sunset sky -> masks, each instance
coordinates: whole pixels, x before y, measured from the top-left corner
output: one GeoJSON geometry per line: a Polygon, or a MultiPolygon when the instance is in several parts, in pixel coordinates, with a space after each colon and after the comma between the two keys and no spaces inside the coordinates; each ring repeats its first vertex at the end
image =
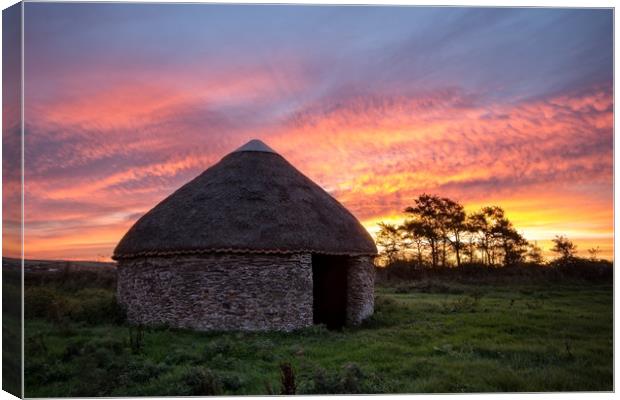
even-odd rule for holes
{"type": "Polygon", "coordinates": [[[408,7],[353,7],[25,3],[25,257],[31,258],[76,259],[108,259],[123,234],[139,217],[174,190],[253,137],[263,140],[345,205],[373,233],[378,221],[400,221],[403,209],[423,192],[452,197],[473,211],[484,205],[501,205],[522,234],[546,248],[555,234],[565,234],[576,242],[583,257],[591,246],[600,246],[603,257],[613,258],[613,173],[612,10],[428,8],[408,7]]]}

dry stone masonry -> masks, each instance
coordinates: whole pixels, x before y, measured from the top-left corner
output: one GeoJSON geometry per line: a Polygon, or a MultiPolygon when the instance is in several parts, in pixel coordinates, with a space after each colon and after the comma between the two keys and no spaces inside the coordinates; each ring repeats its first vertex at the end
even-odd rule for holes
{"type": "MultiPolygon", "coordinates": [[[[119,261],[117,295],[120,303],[127,311],[129,321],[136,324],[161,325],[199,330],[236,330],[251,331],[272,330],[291,331],[313,325],[313,291],[311,254],[274,255],[213,253],[204,255],[169,257],[147,257],[119,261]]],[[[348,266],[347,309],[347,324],[355,325],[372,314],[374,305],[374,268],[370,257],[352,257],[348,266]]]]}
{"type": "Polygon", "coordinates": [[[373,314],[374,306],[374,290],[375,272],[373,263],[370,257],[352,257],[349,263],[347,281],[348,285],[347,292],[347,324],[352,325],[356,325],[362,322],[366,318],[373,314]]]}
{"type": "Polygon", "coordinates": [[[288,331],[312,325],[312,271],[309,255],[273,255],[214,254],[208,255],[164,258],[142,258],[120,262],[118,269],[118,299],[127,310],[129,322],[153,325],[163,325],[200,330],[281,330],[288,331]]]}

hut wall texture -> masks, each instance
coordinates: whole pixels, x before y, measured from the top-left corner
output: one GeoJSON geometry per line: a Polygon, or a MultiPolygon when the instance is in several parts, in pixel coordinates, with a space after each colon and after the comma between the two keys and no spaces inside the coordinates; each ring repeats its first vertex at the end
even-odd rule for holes
{"type": "Polygon", "coordinates": [[[352,257],[349,263],[347,280],[348,284],[347,293],[347,325],[359,325],[364,319],[372,315],[374,310],[374,292],[375,270],[371,257],[363,256],[358,257],[352,257]]]}
{"type": "MultiPolygon", "coordinates": [[[[118,280],[117,293],[119,301],[127,310],[128,320],[133,323],[152,325],[162,324],[170,326],[200,330],[281,330],[288,331],[309,326],[313,323],[312,275],[311,254],[271,255],[214,253],[197,256],[169,257],[153,257],[125,260],[118,262],[118,280]]],[[[355,275],[356,285],[364,284],[369,279],[355,275]]],[[[362,314],[368,310],[363,307],[355,315],[362,314]]]]}

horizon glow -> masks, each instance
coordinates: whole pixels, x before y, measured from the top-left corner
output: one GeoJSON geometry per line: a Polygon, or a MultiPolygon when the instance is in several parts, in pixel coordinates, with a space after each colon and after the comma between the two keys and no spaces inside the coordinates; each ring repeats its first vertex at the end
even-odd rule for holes
{"type": "Polygon", "coordinates": [[[404,210],[419,194],[428,193],[454,198],[472,212],[485,205],[500,205],[519,231],[548,251],[554,234],[565,234],[578,245],[579,255],[587,256],[587,248],[600,246],[602,258],[613,259],[613,13],[606,9],[374,7],[163,4],[83,4],[25,3],[25,256],[32,259],[109,260],[114,246],[137,219],[180,186],[250,139],[260,138],[347,207],[372,234],[378,221],[401,221],[404,210]]]}

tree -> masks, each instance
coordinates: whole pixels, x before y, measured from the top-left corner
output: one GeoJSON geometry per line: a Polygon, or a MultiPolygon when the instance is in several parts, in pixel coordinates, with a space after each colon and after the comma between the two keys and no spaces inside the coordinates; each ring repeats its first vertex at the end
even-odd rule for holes
{"type": "Polygon", "coordinates": [[[556,235],[554,239],[551,239],[555,246],[550,250],[558,254],[558,259],[565,262],[570,260],[575,257],[577,250],[577,246],[565,236],[561,235],[556,235]]]}
{"type": "Polygon", "coordinates": [[[415,246],[414,250],[416,253],[417,262],[421,267],[424,263],[424,251],[426,248],[425,238],[427,235],[426,228],[421,222],[417,221],[410,220],[405,222],[400,228],[403,233],[403,236],[405,240],[405,243],[415,246]]]}
{"type": "Polygon", "coordinates": [[[512,224],[504,215],[504,211],[498,207],[497,207],[501,212],[498,217],[493,228],[494,235],[497,240],[500,249],[503,254],[503,265],[513,265],[523,261],[524,256],[528,242],[524,237],[515,230],[512,224]]]}
{"type": "Polygon", "coordinates": [[[504,213],[502,209],[495,206],[484,207],[478,212],[472,214],[469,219],[470,229],[478,234],[478,248],[481,250],[482,254],[483,263],[489,265],[495,264],[494,250],[497,246],[496,241],[497,232],[496,231],[496,225],[498,220],[504,218],[504,213]]]}
{"type": "Polygon", "coordinates": [[[511,265],[523,261],[524,256],[528,242],[522,235],[518,233],[512,224],[505,215],[504,211],[501,207],[495,206],[487,206],[469,216],[466,223],[467,229],[472,237],[476,238],[478,247],[482,254],[482,260],[484,264],[491,265],[496,265],[499,256],[504,257],[499,260],[503,265],[511,265]]]}
{"type": "Polygon", "coordinates": [[[486,240],[486,247],[488,254],[488,260],[490,265],[496,265],[496,255],[498,251],[502,249],[501,237],[504,235],[505,231],[504,223],[505,219],[505,214],[503,209],[497,206],[489,206],[482,209],[482,214],[484,215],[486,223],[485,225],[486,231],[484,232],[486,240]]]}
{"type": "Polygon", "coordinates": [[[442,209],[441,209],[446,225],[446,229],[448,233],[446,236],[447,240],[454,250],[456,258],[457,267],[460,267],[461,263],[461,257],[460,259],[461,250],[463,246],[462,237],[467,231],[468,227],[465,223],[466,219],[466,214],[462,205],[448,198],[442,198],[442,209]]]}
{"type": "Polygon", "coordinates": [[[442,238],[442,229],[440,217],[441,201],[440,197],[423,194],[415,200],[415,207],[406,207],[405,211],[413,219],[407,220],[406,225],[414,221],[418,224],[417,226],[422,236],[426,239],[430,249],[432,267],[435,268],[438,266],[438,251],[442,238]]]}
{"type": "Polygon", "coordinates": [[[400,229],[392,224],[380,222],[379,224],[379,232],[377,233],[376,240],[377,245],[382,249],[382,253],[389,264],[395,261],[402,247],[402,237],[400,229]]]}
{"type": "Polygon", "coordinates": [[[431,253],[432,266],[436,268],[439,264],[439,256],[441,251],[441,265],[445,267],[448,263],[448,250],[453,249],[458,267],[461,263],[461,251],[463,247],[462,239],[467,230],[465,222],[466,214],[462,205],[448,198],[424,194],[415,199],[415,206],[406,208],[405,212],[409,214],[411,218],[403,226],[409,232],[426,239],[431,253]]]}
{"type": "Polygon", "coordinates": [[[598,245],[597,247],[593,247],[587,250],[590,256],[590,260],[594,262],[598,260],[598,254],[600,253],[600,249],[598,245]]]}
{"type": "MultiPolygon", "coordinates": [[[[514,227],[505,214],[503,209],[496,206],[484,207],[479,211],[468,215],[461,204],[449,198],[423,194],[416,198],[414,205],[405,209],[407,218],[401,227],[390,226],[391,231],[386,231],[387,227],[383,227],[381,236],[378,240],[378,244],[387,249],[387,253],[397,253],[396,249],[390,250],[390,245],[381,243],[393,241],[396,236],[395,229],[400,231],[399,243],[401,251],[415,251],[419,265],[423,263],[425,255],[429,257],[432,268],[447,267],[452,260],[456,260],[456,266],[460,267],[463,261],[463,256],[468,257],[470,263],[475,262],[477,249],[483,264],[489,265],[501,264],[506,265],[514,264],[524,261],[528,250],[528,242],[514,227]]],[[[541,260],[540,253],[535,260],[541,260]]]]}
{"type": "Polygon", "coordinates": [[[482,250],[482,255],[481,259],[483,264],[485,263],[485,247],[486,249],[484,233],[486,225],[486,222],[482,213],[474,213],[467,216],[466,223],[466,228],[468,233],[469,241],[468,246],[469,262],[473,263],[475,259],[475,250],[477,248],[482,250]]]}
{"type": "Polygon", "coordinates": [[[542,249],[537,245],[537,242],[529,243],[526,258],[529,262],[537,264],[543,264],[544,260],[542,253],[542,249]]]}

